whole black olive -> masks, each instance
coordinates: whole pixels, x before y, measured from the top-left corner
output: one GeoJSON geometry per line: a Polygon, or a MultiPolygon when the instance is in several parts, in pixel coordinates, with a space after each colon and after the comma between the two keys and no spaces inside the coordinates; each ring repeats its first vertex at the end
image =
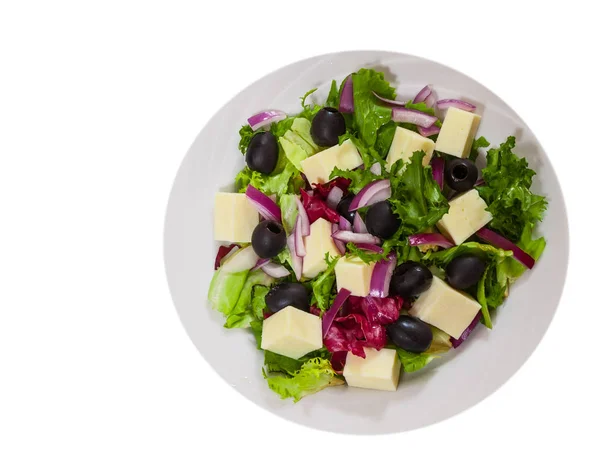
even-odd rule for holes
{"type": "Polygon", "coordinates": [[[418,318],[406,315],[401,315],[397,321],[387,326],[387,332],[390,339],[394,344],[400,348],[410,352],[419,353],[426,351],[429,347],[433,339],[433,334],[431,328],[424,322],[418,318]]]}
{"type": "Polygon", "coordinates": [[[351,194],[347,194],[346,196],[342,197],[336,208],[337,212],[351,223],[353,223],[355,215],[356,215],[356,211],[349,212],[349,206],[355,196],[351,194]]]}
{"type": "Polygon", "coordinates": [[[390,203],[386,201],[382,201],[372,205],[367,212],[365,221],[368,232],[383,239],[391,238],[401,225],[401,221],[392,211],[390,203]]]}
{"type": "Polygon", "coordinates": [[[310,303],[310,298],[308,290],[301,283],[282,283],[271,288],[271,289],[265,298],[266,305],[271,312],[275,313],[289,306],[308,312],[310,303]]]}
{"type": "Polygon", "coordinates": [[[478,178],[478,169],[472,161],[468,159],[454,159],[447,164],[445,170],[445,178],[448,185],[457,192],[464,192],[470,190],[476,182],[478,178]]]}
{"type": "Polygon", "coordinates": [[[330,147],[338,144],[338,138],[346,132],[346,124],[343,116],[337,109],[330,107],[324,107],[314,116],[311,126],[310,133],[313,140],[318,146],[326,147],[330,147]]]}
{"type": "Polygon", "coordinates": [[[482,276],[485,270],[485,264],[484,260],[477,256],[468,254],[457,257],[450,262],[446,268],[446,274],[448,282],[453,288],[464,290],[469,288],[478,283],[482,276]]]}
{"type": "Polygon", "coordinates": [[[253,249],[258,256],[262,258],[270,258],[274,257],[286,247],[286,235],[282,225],[274,221],[261,221],[255,228],[253,232],[251,241],[253,249]]]}
{"type": "Polygon", "coordinates": [[[262,132],[254,135],[250,141],[246,153],[246,163],[251,170],[266,174],[270,174],[275,168],[277,164],[279,152],[277,140],[271,132],[262,132]]]}
{"type": "Polygon", "coordinates": [[[405,297],[412,297],[417,296],[430,288],[433,280],[433,276],[431,272],[427,267],[420,263],[412,261],[406,261],[400,265],[395,269],[390,282],[390,294],[405,297]]]}

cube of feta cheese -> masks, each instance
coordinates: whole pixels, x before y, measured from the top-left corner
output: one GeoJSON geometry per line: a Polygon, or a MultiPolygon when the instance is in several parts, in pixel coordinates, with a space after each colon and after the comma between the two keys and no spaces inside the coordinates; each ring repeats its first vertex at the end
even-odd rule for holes
{"type": "Polygon", "coordinates": [[[492,214],[486,210],[487,206],[485,202],[479,195],[477,189],[473,189],[449,201],[449,210],[436,225],[443,233],[451,238],[456,245],[460,245],[467,239],[493,219],[492,214]]]}
{"type": "Polygon", "coordinates": [[[364,262],[358,257],[352,257],[344,256],[336,263],[335,270],[337,289],[345,288],[350,291],[353,296],[368,296],[370,291],[370,284],[375,262],[368,264],[364,262]]]}
{"type": "Polygon", "coordinates": [[[264,320],[263,325],[261,344],[262,349],[266,350],[295,359],[298,359],[308,353],[323,347],[322,336],[322,325],[321,318],[315,315],[302,311],[291,306],[288,306],[264,320]]]}
{"type": "Polygon", "coordinates": [[[438,328],[447,333],[455,339],[459,338],[464,331],[471,323],[481,308],[480,304],[468,295],[452,288],[447,283],[435,276],[433,276],[432,286],[417,298],[409,312],[412,315],[438,328]]]}
{"type": "Polygon", "coordinates": [[[339,251],[331,237],[332,231],[331,223],[321,217],[310,226],[310,234],[305,239],[306,255],[303,260],[303,265],[302,276],[308,278],[312,278],[316,276],[327,268],[325,257],[328,252],[332,258],[341,255],[339,251]]]}
{"type": "Polygon", "coordinates": [[[349,352],[347,358],[343,373],[344,378],[349,386],[363,388],[390,391],[394,391],[397,389],[401,366],[396,351],[393,349],[384,348],[379,351],[372,348],[365,348],[366,359],[356,356],[349,352]]]}
{"type": "Polygon", "coordinates": [[[413,131],[401,127],[397,127],[394,136],[386,161],[387,162],[388,171],[397,160],[401,159],[408,163],[413,153],[421,150],[425,152],[423,163],[424,166],[428,165],[432,157],[435,145],[434,141],[424,137],[413,131]]]}
{"type": "Polygon", "coordinates": [[[470,153],[474,137],[477,131],[480,122],[481,116],[476,114],[452,107],[448,109],[436,142],[435,150],[461,158],[467,157],[470,153]]]}
{"type": "Polygon", "coordinates": [[[300,162],[304,173],[310,183],[325,183],[330,181],[330,175],[334,168],[336,167],[342,170],[347,170],[354,169],[364,163],[361,156],[353,142],[348,139],[341,144],[331,147],[305,159],[300,162]]]}
{"type": "Polygon", "coordinates": [[[246,243],[251,242],[252,233],[259,222],[259,215],[257,209],[250,203],[245,194],[241,193],[232,193],[218,192],[215,197],[214,218],[214,239],[218,241],[224,241],[240,243],[246,243]]]}

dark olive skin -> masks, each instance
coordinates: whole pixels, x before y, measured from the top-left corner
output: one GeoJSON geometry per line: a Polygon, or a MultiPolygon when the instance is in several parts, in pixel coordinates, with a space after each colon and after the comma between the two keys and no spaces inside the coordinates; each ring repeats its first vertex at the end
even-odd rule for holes
{"type": "Polygon", "coordinates": [[[478,283],[484,273],[486,265],[484,260],[475,255],[462,255],[452,260],[448,265],[446,269],[447,282],[454,288],[462,290],[468,289],[478,283]]]}
{"type": "Polygon", "coordinates": [[[262,258],[270,258],[274,257],[286,247],[286,235],[282,225],[274,221],[261,221],[255,228],[253,232],[251,241],[253,249],[258,256],[262,258]]]}
{"type": "Polygon", "coordinates": [[[406,261],[400,265],[395,269],[390,282],[390,292],[392,296],[411,297],[417,296],[430,288],[432,283],[433,277],[432,273],[427,267],[420,263],[412,261],[406,261]]]}
{"type": "Polygon", "coordinates": [[[351,223],[353,223],[355,215],[356,215],[356,211],[349,212],[349,206],[355,196],[351,194],[348,194],[342,198],[338,204],[336,208],[337,212],[351,223]]]}
{"type": "Polygon", "coordinates": [[[310,300],[310,296],[308,291],[301,283],[282,283],[271,288],[265,299],[267,307],[271,312],[275,313],[289,306],[291,306],[303,311],[309,312],[310,300]]]}
{"type": "Polygon", "coordinates": [[[343,116],[337,109],[330,107],[324,107],[316,114],[312,122],[310,132],[312,139],[318,146],[325,147],[330,147],[338,144],[338,138],[346,132],[346,124],[343,116]]]}
{"type": "Polygon", "coordinates": [[[390,339],[396,346],[407,351],[417,353],[421,353],[427,350],[431,344],[433,337],[432,329],[424,322],[418,318],[406,315],[401,315],[397,321],[387,326],[387,332],[390,339]]]}
{"type": "Polygon", "coordinates": [[[272,173],[277,164],[279,153],[277,140],[271,132],[261,132],[253,136],[248,146],[245,157],[247,165],[251,170],[266,174],[272,173]]]}
{"type": "Polygon", "coordinates": [[[445,170],[445,180],[449,187],[458,192],[464,192],[470,190],[476,182],[478,178],[478,169],[472,161],[468,159],[454,159],[447,164],[445,170]]]}
{"type": "Polygon", "coordinates": [[[368,232],[383,239],[391,238],[401,225],[401,221],[392,211],[391,205],[386,201],[382,201],[372,205],[367,212],[365,221],[368,232]]]}

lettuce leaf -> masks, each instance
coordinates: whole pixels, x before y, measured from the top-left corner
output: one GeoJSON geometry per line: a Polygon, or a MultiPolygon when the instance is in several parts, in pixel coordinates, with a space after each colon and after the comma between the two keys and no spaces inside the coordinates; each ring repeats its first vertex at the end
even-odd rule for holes
{"type": "Polygon", "coordinates": [[[477,188],[481,197],[488,203],[488,211],[492,212],[493,218],[489,226],[513,242],[518,241],[527,225],[534,226],[537,222],[542,220],[547,206],[545,197],[533,194],[530,189],[535,171],[529,168],[526,159],[517,157],[512,150],[515,146],[515,137],[511,136],[498,148],[490,149],[487,154],[487,165],[482,172],[485,185],[477,188]]]}
{"type": "Polygon", "coordinates": [[[239,131],[240,139],[238,147],[242,154],[245,154],[248,146],[252,138],[259,131],[253,131],[250,125],[243,125],[239,131]]]}
{"type": "Polygon", "coordinates": [[[340,98],[340,90],[338,90],[337,84],[336,80],[332,80],[330,88],[327,99],[326,98],[325,106],[330,107],[336,108],[337,109],[339,108],[340,98]]]}
{"type": "Polygon", "coordinates": [[[246,279],[239,296],[235,305],[228,315],[224,327],[229,328],[245,328],[249,327],[252,320],[256,318],[262,318],[262,311],[264,308],[264,295],[261,302],[260,295],[256,298],[253,297],[255,287],[260,286],[264,288],[271,286],[274,281],[272,277],[260,270],[250,272],[246,279]]]}
{"type": "Polygon", "coordinates": [[[403,368],[407,372],[412,372],[417,371],[423,368],[434,359],[440,356],[452,348],[452,344],[450,340],[450,336],[446,333],[435,327],[431,326],[433,334],[433,339],[429,348],[424,353],[414,353],[395,347],[403,368]]]}
{"type": "Polygon", "coordinates": [[[311,301],[311,305],[316,305],[321,311],[325,311],[330,308],[335,296],[331,292],[336,280],[334,269],[335,271],[335,266],[340,257],[331,258],[327,252],[326,257],[326,261],[328,265],[327,269],[322,272],[309,283],[312,289],[311,301]]]}
{"type": "Polygon", "coordinates": [[[479,149],[488,147],[490,144],[485,137],[482,136],[474,140],[469,157],[469,159],[475,162],[479,154],[479,149]]]}
{"type": "Polygon", "coordinates": [[[297,196],[294,194],[285,194],[280,197],[279,201],[279,205],[282,213],[282,217],[283,225],[287,235],[290,234],[295,224],[298,213],[298,207],[296,201],[297,196]]]}
{"type": "Polygon", "coordinates": [[[228,273],[219,268],[214,274],[210,284],[208,295],[208,300],[211,307],[227,316],[231,313],[237,303],[249,273],[249,271],[244,271],[236,273],[228,273]]]}
{"type": "Polygon", "coordinates": [[[389,152],[398,124],[393,121],[389,121],[380,128],[374,146],[375,151],[382,157],[380,158],[386,158],[389,152]]]}
{"type": "Polygon", "coordinates": [[[314,358],[305,362],[300,369],[294,372],[292,376],[278,375],[269,376],[263,372],[270,389],[278,393],[281,399],[293,398],[296,403],[305,396],[315,393],[325,388],[332,386],[343,385],[344,381],[336,376],[336,374],[331,365],[330,361],[322,358],[314,358]]]}
{"type": "MultiPolygon", "coordinates": [[[[532,237],[532,225],[527,223],[520,238],[516,245],[536,260],[538,260],[545,248],[546,244],[546,240],[542,237],[534,240],[532,237]]],[[[513,258],[514,259],[507,259],[500,263],[498,267],[498,275],[499,279],[506,279],[510,285],[515,282],[526,270],[525,266],[523,265],[513,258]]]]}

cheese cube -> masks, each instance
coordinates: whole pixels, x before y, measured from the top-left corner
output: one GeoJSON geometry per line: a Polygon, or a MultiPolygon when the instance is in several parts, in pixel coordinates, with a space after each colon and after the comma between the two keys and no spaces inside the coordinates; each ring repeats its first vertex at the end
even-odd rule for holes
{"type": "Polygon", "coordinates": [[[305,239],[306,255],[303,260],[303,265],[302,276],[308,278],[312,278],[316,276],[327,268],[325,257],[328,252],[332,258],[341,255],[339,251],[331,237],[332,231],[331,223],[321,217],[310,226],[310,233],[305,239]]]}
{"type": "Polygon", "coordinates": [[[449,210],[436,225],[443,233],[451,238],[456,245],[460,245],[467,239],[493,219],[492,214],[486,210],[487,206],[485,202],[479,195],[477,189],[473,189],[449,201],[449,210]]]}
{"type": "Polygon", "coordinates": [[[370,291],[370,284],[375,262],[370,264],[364,263],[359,257],[351,257],[343,256],[336,264],[335,269],[336,281],[338,292],[342,287],[347,289],[355,296],[368,296],[370,291]]]}
{"type": "Polygon", "coordinates": [[[353,355],[349,351],[343,373],[344,378],[349,386],[363,388],[390,391],[394,391],[397,389],[401,366],[396,351],[392,349],[383,348],[379,351],[372,348],[365,348],[366,359],[353,355]]]}
{"type": "Polygon", "coordinates": [[[451,155],[462,158],[467,157],[470,153],[474,137],[477,131],[481,117],[482,116],[452,107],[448,110],[437,139],[435,147],[435,150],[451,155]]]}
{"type": "Polygon", "coordinates": [[[304,173],[310,183],[325,183],[330,181],[330,175],[334,168],[336,167],[342,170],[347,170],[354,169],[364,163],[356,147],[352,141],[348,139],[340,145],[336,145],[305,159],[300,162],[304,173]]]}
{"type": "Polygon", "coordinates": [[[468,295],[452,288],[447,283],[435,276],[433,276],[432,286],[417,298],[409,312],[413,316],[414,316],[442,330],[457,339],[471,323],[481,308],[480,304],[468,295]]]}
{"type": "Polygon", "coordinates": [[[323,347],[322,336],[322,325],[321,318],[315,315],[302,311],[291,306],[288,306],[264,320],[261,343],[261,348],[290,358],[297,359],[308,353],[323,347]]]}
{"type": "Polygon", "coordinates": [[[393,164],[400,159],[401,159],[408,163],[413,153],[421,150],[425,152],[423,163],[424,166],[428,165],[432,157],[435,145],[434,141],[424,137],[413,131],[401,127],[397,127],[394,136],[387,158],[387,166],[389,170],[393,164]]]}
{"type": "Polygon", "coordinates": [[[214,220],[214,239],[218,241],[226,241],[240,243],[246,243],[251,242],[252,233],[259,222],[259,215],[257,210],[250,202],[244,193],[230,193],[218,192],[215,197],[214,220]]]}

